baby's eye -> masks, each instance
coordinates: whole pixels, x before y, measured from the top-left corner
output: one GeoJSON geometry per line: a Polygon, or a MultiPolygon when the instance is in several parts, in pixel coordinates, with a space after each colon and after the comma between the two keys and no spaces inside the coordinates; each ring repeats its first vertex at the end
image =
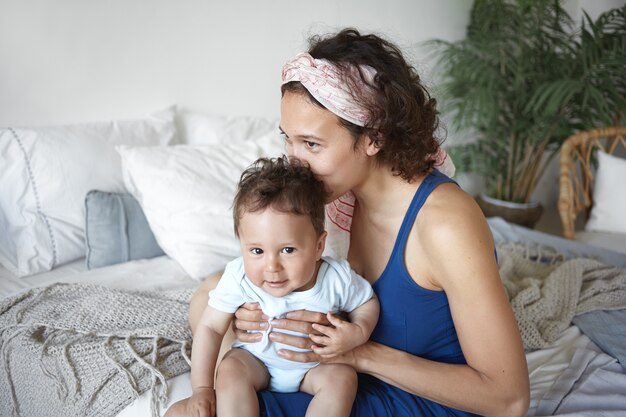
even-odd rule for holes
{"type": "Polygon", "coordinates": [[[250,252],[254,255],[259,255],[263,253],[263,250],[259,248],[253,248],[249,250],[251,251],[250,252]]]}
{"type": "Polygon", "coordinates": [[[293,253],[297,250],[293,247],[286,247],[282,249],[282,253],[289,254],[293,253]]]}

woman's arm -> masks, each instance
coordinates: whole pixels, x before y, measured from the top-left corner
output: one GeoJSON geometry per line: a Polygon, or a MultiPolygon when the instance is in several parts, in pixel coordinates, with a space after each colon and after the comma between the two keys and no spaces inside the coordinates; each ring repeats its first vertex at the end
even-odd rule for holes
{"type": "MultiPolygon", "coordinates": [[[[430,204],[428,209],[424,206],[412,233],[418,231],[418,236],[407,247],[407,251],[421,252],[421,256],[405,257],[420,262],[427,262],[429,282],[445,291],[448,298],[454,323],[467,365],[454,365],[431,361],[375,343],[369,342],[340,357],[329,361],[350,364],[360,372],[369,374],[412,393],[445,405],[487,416],[524,416],[527,410],[529,399],[528,373],[521,339],[513,313],[500,279],[493,251],[493,242],[490,231],[481,212],[470,197],[463,194],[448,198],[445,205],[430,204]]],[[[286,359],[298,361],[312,361],[320,359],[313,354],[282,350],[279,354],[286,359]]],[[[272,333],[273,340],[283,342],[289,336],[279,333],[272,333]]],[[[299,322],[288,321],[281,324],[291,329],[299,322]]],[[[307,319],[303,313],[294,313],[293,319],[307,319]]],[[[412,264],[408,260],[407,267],[410,273],[412,264]]]]}
{"type": "MultiPolygon", "coordinates": [[[[451,365],[431,361],[372,343],[355,352],[355,364],[359,371],[368,373],[410,392],[448,406],[488,416],[524,416],[527,410],[529,399],[529,380],[522,342],[512,309],[499,276],[491,233],[479,209],[471,198],[463,193],[447,194],[445,204],[437,204],[439,198],[424,211],[421,219],[414,228],[418,236],[406,250],[417,250],[424,255],[419,257],[420,263],[426,259],[429,281],[446,292],[457,334],[467,365],[451,365]]],[[[407,261],[407,269],[411,272],[411,262],[407,261]]]]}

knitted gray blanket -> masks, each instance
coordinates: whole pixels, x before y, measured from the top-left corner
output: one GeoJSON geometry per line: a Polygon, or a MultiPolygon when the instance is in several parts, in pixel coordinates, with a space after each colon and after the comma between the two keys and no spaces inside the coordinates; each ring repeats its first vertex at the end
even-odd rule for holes
{"type": "Polygon", "coordinates": [[[54,284],[47,287],[35,288],[0,301],[0,412],[1,416],[47,417],[62,416],[115,416],[136,397],[147,390],[152,390],[152,413],[156,414],[167,399],[167,379],[189,371],[189,354],[191,334],[187,324],[187,312],[192,290],[137,292],[117,290],[93,285],[71,284],[54,284]]]}
{"type": "Polygon", "coordinates": [[[500,274],[514,311],[526,350],[531,350],[549,347],[571,323],[573,317],[590,311],[619,309],[626,308],[626,268],[613,267],[591,259],[582,258],[566,259],[556,251],[543,247],[530,247],[516,243],[505,243],[497,247],[500,274]]]}

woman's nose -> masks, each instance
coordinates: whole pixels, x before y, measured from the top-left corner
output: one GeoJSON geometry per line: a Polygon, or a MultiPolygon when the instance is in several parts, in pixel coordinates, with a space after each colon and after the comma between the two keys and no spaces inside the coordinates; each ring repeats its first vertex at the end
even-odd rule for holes
{"type": "Polygon", "coordinates": [[[296,148],[295,146],[291,145],[287,145],[286,150],[288,156],[290,161],[295,160],[293,159],[298,159],[296,148]]]}
{"type": "Polygon", "coordinates": [[[295,160],[305,163],[306,163],[306,159],[302,158],[303,154],[301,147],[296,144],[288,144],[286,149],[288,158],[291,163],[295,160]]]}

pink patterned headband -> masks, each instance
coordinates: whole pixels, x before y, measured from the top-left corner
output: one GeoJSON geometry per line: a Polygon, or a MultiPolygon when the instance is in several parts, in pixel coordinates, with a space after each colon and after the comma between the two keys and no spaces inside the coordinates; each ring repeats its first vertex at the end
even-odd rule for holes
{"type": "MultiPolygon", "coordinates": [[[[298,80],[311,94],[317,100],[326,108],[341,118],[360,126],[364,126],[370,119],[369,111],[358,103],[357,97],[366,97],[369,86],[362,80],[356,67],[350,67],[350,72],[346,74],[337,66],[326,60],[313,58],[309,53],[301,53],[284,65],[282,71],[282,84],[298,80]],[[351,91],[349,84],[353,84],[359,91],[351,91]],[[350,78],[351,83],[345,83],[346,76],[350,78]]],[[[369,84],[373,82],[376,72],[371,66],[360,66],[360,70],[369,84]]]]}
{"type": "MultiPolygon", "coordinates": [[[[362,99],[373,93],[372,88],[369,84],[373,84],[376,74],[376,70],[370,66],[364,65],[358,67],[350,66],[347,74],[339,67],[324,59],[316,59],[307,53],[300,53],[284,65],[282,71],[282,85],[296,80],[301,83],[309,92],[318,101],[327,109],[339,117],[359,126],[364,126],[371,120],[371,115],[368,109],[361,104],[362,99]],[[365,78],[366,82],[362,79],[360,73],[365,78]],[[346,83],[346,77],[351,81],[346,83]],[[352,86],[358,91],[353,91],[352,86]]],[[[444,149],[440,148],[434,156],[435,166],[448,176],[453,176],[455,168],[444,149]]]]}

